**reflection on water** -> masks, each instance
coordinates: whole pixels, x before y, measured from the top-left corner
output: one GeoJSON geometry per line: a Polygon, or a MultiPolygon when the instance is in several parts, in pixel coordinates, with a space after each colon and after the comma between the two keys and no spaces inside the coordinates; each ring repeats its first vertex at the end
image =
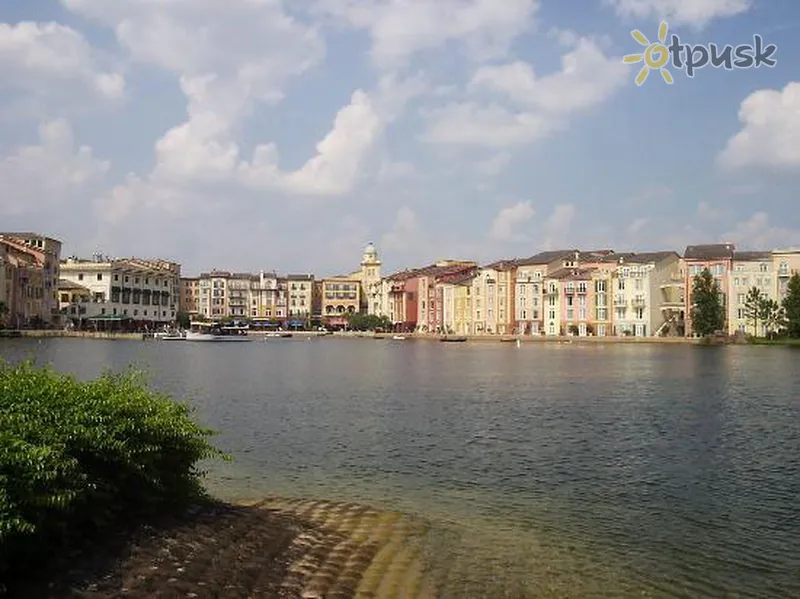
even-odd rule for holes
{"type": "Polygon", "coordinates": [[[800,520],[796,500],[800,493],[800,380],[796,352],[777,348],[561,345],[460,344],[322,339],[240,344],[145,343],[80,340],[3,341],[0,352],[16,358],[31,350],[60,369],[88,377],[135,362],[148,370],[154,385],[179,397],[189,397],[204,422],[222,432],[218,442],[235,456],[232,464],[212,464],[211,490],[230,499],[275,495],[355,501],[419,516],[435,523],[426,538],[428,554],[448,582],[447,597],[566,596],[577,597],[800,596],[800,520]]]}

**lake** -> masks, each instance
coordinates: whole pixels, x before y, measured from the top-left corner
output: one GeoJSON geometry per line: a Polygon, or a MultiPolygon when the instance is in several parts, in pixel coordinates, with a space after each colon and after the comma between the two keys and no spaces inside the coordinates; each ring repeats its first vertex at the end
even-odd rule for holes
{"type": "Polygon", "coordinates": [[[35,355],[38,362],[86,378],[133,364],[146,371],[153,386],[194,404],[199,421],[220,431],[216,444],[233,455],[233,463],[212,464],[207,486],[216,494],[230,501],[272,495],[354,501],[418,516],[432,522],[430,541],[438,567],[447,569],[448,597],[556,596],[598,597],[800,597],[800,352],[787,348],[726,346],[720,347],[608,344],[504,344],[328,338],[271,340],[237,344],[49,339],[0,340],[0,356],[13,360],[35,355]]]}

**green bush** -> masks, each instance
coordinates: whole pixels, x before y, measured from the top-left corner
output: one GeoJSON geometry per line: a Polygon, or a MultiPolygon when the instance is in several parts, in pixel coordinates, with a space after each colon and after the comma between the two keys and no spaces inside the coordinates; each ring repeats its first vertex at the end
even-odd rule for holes
{"type": "Polygon", "coordinates": [[[0,361],[0,580],[9,561],[72,537],[100,530],[113,522],[181,507],[204,496],[200,473],[195,466],[200,460],[223,455],[207,441],[213,432],[194,423],[189,408],[147,388],[140,373],[108,374],[87,383],[26,362],[12,365],[0,361]]]}

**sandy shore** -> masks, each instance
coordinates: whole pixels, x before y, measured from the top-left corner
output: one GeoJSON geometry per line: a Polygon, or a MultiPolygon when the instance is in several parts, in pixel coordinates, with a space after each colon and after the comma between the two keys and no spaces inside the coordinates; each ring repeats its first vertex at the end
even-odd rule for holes
{"type": "Polygon", "coordinates": [[[353,504],[319,501],[283,500],[275,498],[248,505],[210,504],[155,527],[142,527],[133,533],[105,539],[102,544],[59,559],[48,574],[30,573],[36,580],[13,589],[10,597],[66,598],[77,597],[96,599],[125,596],[133,599],[190,597],[327,599],[397,597],[411,599],[435,598],[439,582],[426,573],[418,541],[427,529],[427,524],[398,513],[384,512],[353,504]]]}

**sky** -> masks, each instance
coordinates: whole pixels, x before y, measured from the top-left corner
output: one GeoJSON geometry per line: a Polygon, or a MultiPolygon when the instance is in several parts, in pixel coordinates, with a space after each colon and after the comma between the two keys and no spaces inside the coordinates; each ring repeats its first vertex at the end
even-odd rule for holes
{"type": "Polygon", "coordinates": [[[560,248],[682,251],[687,244],[730,242],[745,250],[800,245],[800,70],[800,4],[794,0],[108,0],[27,0],[0,4],[0,229],[38,232],[64,240],[64,254],[157,257],[180,261],[187,276],[211,269],[339,274],[357,268],[365,244],[374,242],[387,272],[447,258],[486,262],[560,248]],[[640,87],[634,81],[642,64],[624,64],[621,57],[645,50],[630,34],[636,28],[654,43],[663,20],[683,44],[752,45],[756,34],[775,47],[776,65],[745,69],[701,68],[692,77],[669,63],[672,85],[654,70],[640,87]]]}

